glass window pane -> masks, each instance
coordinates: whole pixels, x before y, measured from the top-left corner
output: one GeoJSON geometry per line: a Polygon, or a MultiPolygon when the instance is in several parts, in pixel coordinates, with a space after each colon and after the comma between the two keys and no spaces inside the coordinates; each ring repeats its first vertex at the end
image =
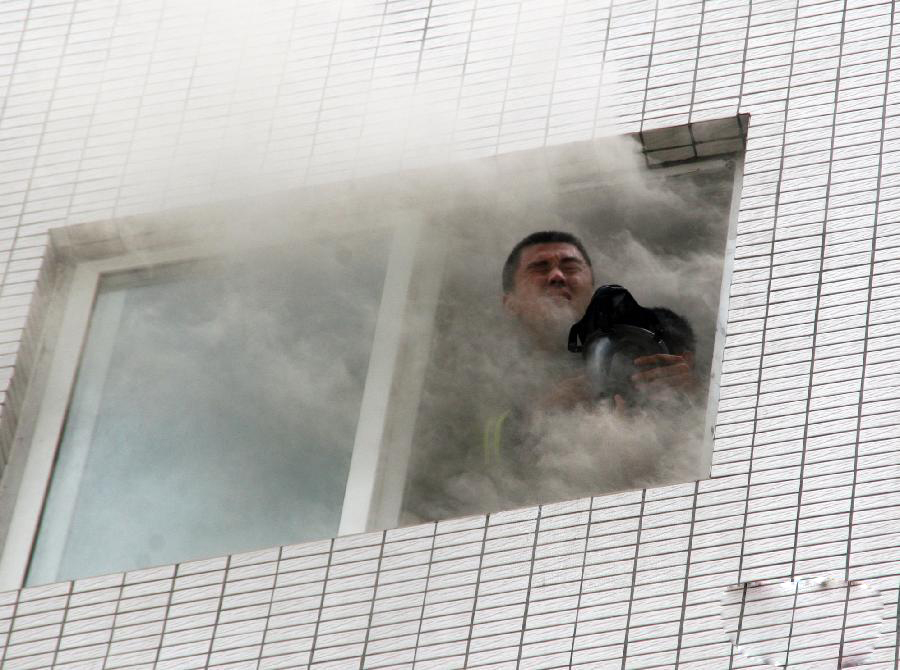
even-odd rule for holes
{"type": "Polygon", "coordinates": [[[334,536],[337,532],[387,256],[388,238],[382,233],[334,241],[305,243],[302,250],[160,268],[102,278],[27,581],[36,584],[334,536]]]}

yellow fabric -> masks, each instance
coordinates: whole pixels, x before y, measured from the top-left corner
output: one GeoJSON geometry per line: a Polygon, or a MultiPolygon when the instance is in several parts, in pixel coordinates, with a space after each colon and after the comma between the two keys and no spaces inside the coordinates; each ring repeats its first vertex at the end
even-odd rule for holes
{"type": "Polygon", "coordinates": [[[486,421],[483,437],[483,442],[484,460],[486,465],[496,464],[500,462],[503,426],[511,411],[507,411],[486,421]]]}

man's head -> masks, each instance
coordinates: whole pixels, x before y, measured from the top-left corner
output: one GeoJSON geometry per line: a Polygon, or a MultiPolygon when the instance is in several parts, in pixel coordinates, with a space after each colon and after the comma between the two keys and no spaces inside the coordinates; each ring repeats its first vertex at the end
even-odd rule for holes
{"type": "Polygon", "coordinates": [[[540,231],[527,236],[512,249],[503,267],[502,279],[504,308],[521,322],[540,344],[547,346],[565,346],[565,335],[571,325],[581,317],[590,301],[593,291],[593,276],[591,260],[581,241],[572,234],[556,231],[540,231]]]}

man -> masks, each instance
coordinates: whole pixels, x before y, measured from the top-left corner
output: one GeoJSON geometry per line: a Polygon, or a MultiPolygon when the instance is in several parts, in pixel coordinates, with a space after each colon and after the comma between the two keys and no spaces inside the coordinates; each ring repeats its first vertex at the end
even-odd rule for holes
{"type": "MultiPolygon", "coordinates": [[[[655,452],[645,449],[639,419],[628,417],[624,399],[617,397],[618,414],[598,405],[591,393],[583,359],[567,350],[569,328],[582,317],[595,291],[591,258],[580,240],[567,232],[543,231],[529,235],[513,247],[502,269],[502,306],[509,319],[497,319],[494,311],[476,329],[467,331],[471,338],[449,337],[462,353],[444,348],[446,385],[433,384],[428,400],[433,408],[422,421],[404,503],[406,523],[486,512],[630,487],[645,482],[635,478],[656,466],[655,452]],[[618,449],[619,437],[610,432],[624,426],[642,446],[625,455],[618,449]]],[[[688,354],[647,356],[637,363],[653,367],[635,374],[634,384],[651,392],[689,385],[694,378],[688,354]]]]}
{"type": "MultiPolygon", "coordinates": [[[[514,246],[504,265],[502,275],[502,302],[505,310],[517,320],[535,348],[544,352],[558,352],[564,357],[569,328],[582,317],[595,291],[592,262],[582,242],[574,235],[558,231],[542,231],[530,234],[514,246]]],[[[635,359],[635,365],[642,369],[631,378],[636,389],[652,397],[664,395],[675,389],[685,391],[695,389],[697,382],[693,367],[693,352],[683,349],[675,353],[646,356],[635,359]]],[[[544,407],[568,408],[590,400],[586,376],[582,373],[554,383],[539,404],[544,407]]],[[[686,322],[670,310],[655,307],[657,315],[663,320],[690,330],[686,322]]],[[[614,402],[620,412],[625,410],[624,399],[617,395],[614,402]]]]}
{"type": "Polygon", "coordinates": [[[492,416],[486,416],[482,443],[484,475],[489,481],[485,486],[497,492],[498,506],[510,507],[646,485],[657,480],[668,467],[677,472],[680,451],[669,446],[683,437],[686,422],[691,425],[693,415],[685,412],[699,385],[693,369],[694,335],[686,320],[665,307],[650,308],[671,353],[642,356],[633,360],[637,370],[630,379],[634,389],[627,400],[617,393],[609,406],[597,400],[586,373],[584,359],[567,351],[569,329],[583,316],[594,294],[593,262],[581,241],[572,234],[556,231],[540,231],[527,236],[514,247],[504,264],[502,276],[502,305],[522,333],[507,373],[513,387],[492,416]]]}
{"type": "Polygon", "coordinates": [[[564,350],[568,328],[582,316],[592,298],[594,281],[591,260],[581,241],[572,234],[554,231],[535,232],[521,240],[511,251],[503,267],[502,278],[502,302],[505,310],[519,321],[536,346],[547,351],[564,350]]]}

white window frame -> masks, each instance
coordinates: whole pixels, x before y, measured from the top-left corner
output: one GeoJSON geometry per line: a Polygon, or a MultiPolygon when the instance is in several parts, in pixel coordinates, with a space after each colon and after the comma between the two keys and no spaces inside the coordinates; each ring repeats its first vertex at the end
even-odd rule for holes
{"type": "MultiPolygon", "coordinates": [[[[47,350],[46,359],[38,361],[36,369],[44,378],[28,386],[15,439],[16,449],[28,449],[18,472],[14,462],[6,466],[0,504],[13,506],[0,559],[0,590],[16,590],[24,585],[66,418],[99,284],[105,275],[218,257],[227,252],[227,245],[213,238],[207,243],[151,250],[134,250],[94,260],[70,260],[51,296],[50,312],[60,314],[56,332],[43,336],[42,348],[47,350]]],[[[406,318],[415,268],[419,258],[418,244],[423,223],[422,214],[411,209],[380,213],[376,227],[393,231],[364,386],[338,532],[339,536],[398,524],[414,422],[408,421],[391,427],[390,450],[385,438],[394,387],[407,387],[399,403],[419,402],[408,391],[422,388],[431,332],[421,332],[411,342],[406,336],[406,318]],[[398,359],[402,350],[407,367],[401,384],[397,383],[398,359]],[[378,479],[385,473],[401,486],[386,485],[378,479]]],[[[435,309],[440,282],[439,262],[423,285],[417,280],[418,312],[424,303],[435,309]]],[[[304,238],[328,236],[327,232],[317,231],[304,238]]],[[[359,226],[343,228],[342,233],[363,229],[359,226]]],[[[66,249],[61,249],[62,262],[66,262],[66,249]]],[[[372,230],[371,220],[364,229],[372,230]]]]}

